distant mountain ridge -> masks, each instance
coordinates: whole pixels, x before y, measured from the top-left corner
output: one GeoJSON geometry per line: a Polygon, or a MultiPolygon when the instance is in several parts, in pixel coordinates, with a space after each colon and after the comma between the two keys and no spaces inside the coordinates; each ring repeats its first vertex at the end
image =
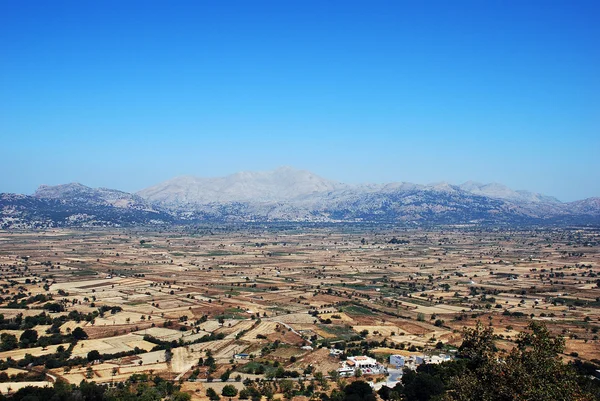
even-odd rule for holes
{"type": "Polygon", "coordinates": [[[272,171],[258,172],[240,172],[224,177],[208,178],[189,176],[177,177],[137,192],[139,196],[150,201],[172,205],[210,204],[216,202],[249,202],[286,201],[319,194],[344,191],[371,192],[386,192],[407,189],[440,190],[454,191],[458,189],[477,195],[520,202],[543,203],[561,203],[557,198],[522,190],[515,191],[501,184],[494,183],[485,184],[469,181],[457,186],[444,182],[427,185],[422,185],[403,182],[397,182],[385,184],[365,184],[351,185],[325,179],[305,170],[298,170],[285,166],[272,171]]]}
{"type": "Polygon", "coordinates": [[[428,224],[500,224],[507,225],[530,224],[600,224],[600,198],[591,198],[574,202],[564,203],[553,197],[527,191],[515,191],[501,184],[483,184],[470,181],[459,185],[452,185],[445,182],[425,185],[402,182],[383,184],[369,184],[351,185],[325,179],[305,170],[282,167],[272,171],[256,172],[242,172],[223,177],[207,178],[187,176],[174,178],[132,194],[107,188],[92,188],[76,183],[53,186],[41,185],[33,195],[0,194],[0,228],[28,228],[60,226],[103,226],[181,224],[204,222],[380,222],[417,225],[428,224]]]}
{"type": "Polygon", "coordinates": [[[92,204],[99,206],[112,206],[122,208],[134,208],[152,210],[152,206],[140,196],[121,191],[104,188],[91,188],[78,183],[72,183],[53,186],[41,185],[32,196],[39,199],[52,199],[64,202],[92,204]]]}
{"type": "Polygon", "coordinates": [[[281,167],[273,171],[259,172],[240,172],[225,177],[207,178],[188,176],[174,178],[137,192],[138,195],[150,201],[168,204],[206,204],[216,202],[250,202],[283,201],[316,193],[327,192],[345,187],[345,184],[327,180],[307,171],[294,169],[290,167],[281,167]]]}
{"type": "Polygon", "coordinates": [[[459,185],[459,188],[476,195],[480,195],[500,199],[510,200],[520,202],[543,203],[561,203],[559,200],[553,197],[522,190],[517,190],[515,191],[501,184],[495,183],[487,184],[483,184],[471,181],[469,181],[459,185]]]}

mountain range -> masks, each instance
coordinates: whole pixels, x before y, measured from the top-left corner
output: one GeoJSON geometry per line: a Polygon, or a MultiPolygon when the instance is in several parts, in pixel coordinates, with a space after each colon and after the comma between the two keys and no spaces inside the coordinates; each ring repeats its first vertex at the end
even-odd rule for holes
{"type": "Polygon", "coordinates": [[[310,172],[289,167],[282,167],[272,171],[260,172],[241,172],[224,177],[206,178],[189,176],[177,177],[142,190],[134,194],[106,188],[91,188],[78,183],[51,186],[41,185],[33,195],[0,193],[0,227],[5,229],[14,228],[37,228],[71,226],[116,226],[139,225],[190,224],[209,222],[381,222],[408,225],[446,224],[507,225],[533,224],[538,225],[583,224],[600,225],[600,198],[591,198],[579,201],[564,203],[553,197],[521,190],[516,191],[500,184],[483,184],[470,181],[460,185],[441,183],[422,185],[405,182],[351,185],[325,179],[310,172]]]}

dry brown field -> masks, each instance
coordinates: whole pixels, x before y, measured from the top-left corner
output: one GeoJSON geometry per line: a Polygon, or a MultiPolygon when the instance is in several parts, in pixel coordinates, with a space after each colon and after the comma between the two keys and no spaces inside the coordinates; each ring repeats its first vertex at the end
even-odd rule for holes
{"type": "MultiPolygon", "coordinates": [[[[44,364],[40,357],[57,355],[60,345],[69,352],[68,359],[79,363],[67,371],[62,367],[50,369],[53,375],[75,384],[86,378],[100,382],[125,381],[132,373],[150,373],[185,380],[196,371],[198,379],[206,379],[208,368],[198,363],[213,355],[217,372],[232,368],[232,376],[243,373],[247,363],[281,363],[286,369],[301,372],[311,365],[325,373],[339,366],[339,359],[329,356],[329,347],[341,344],[349,352],[359,349],[362,340],[378,344],[372,347],[373,355],[384,357],[394,352],[407,355],[426,352],[452,352],[461,344],[463,327],[474,327],[478,321],[493,328],[501,348],[510,349],[532,319],[546,324],[553,335],[565,338],[564,359],[600,360],[600,231],[587,228],[514,230],[451,228],[427,231],[341,225],[337,227],[217,227],[154,232],[142,229],[55,230],[0,233],[0,284],[2,288],[0,334],[14,335],[18,345],[6,344],[0,354],[1,361],[10,358],[20,369],[19,360],[44,364]],[[36,331],[39,342],[28,346],[19,342],[26,328],[36,331]],[[90,351],[102,353],[102,361],[87,361],[90,351]],[[88,339],[73,340],[74,331],[83,329],[88,339]],[[28,323],[41,314],[46,314],[40,324],[28,323]],[[239,353],[251,354],[249,359],[235,359],[239,353]],[[60,312],[51,311],[50,304],[59,304],[60,312]]],[[[206,383],[186,382],[191,392],[200,387],[203,396],[206,383]]]]}

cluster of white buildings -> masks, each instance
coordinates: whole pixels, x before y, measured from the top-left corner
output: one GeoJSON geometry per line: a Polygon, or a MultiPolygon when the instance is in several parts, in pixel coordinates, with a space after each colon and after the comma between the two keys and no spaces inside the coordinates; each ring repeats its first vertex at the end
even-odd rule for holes
{"type": "Polygon", "coordinates": [[[387,369],[383,365],[379,363],[373,358],[365,356],[352,356],[354,357],[349,357],[344,361],[342,363],[342,367],[337,370],[341,376],[353,376],[357,370],[360,370],[362,374],[370,375],[373,374],[387,374],[387,369]]]}
{"type": "MultiPolygon", "coordinates": [[[[389,374],[386,367],[373,358],[366,356],[352,356],[341,362],[341,367],[337,370],[341,377],[345,377],[354,376],[358,369],[364,375],[389,374]]],[[[433,355],[416,354],[408,356],[396,354],[389,357],[389,365],[394,368],[399,370],[399,374],[402,375],[402,370],[407,369],[416,370],[419,365],[424,364],[439,364],[451,360],[450,356],[445,354],[433,355]]],[[[339,357],[344,351],[332,348],[330,350],[330,356],[335,357],[339,357]]]]}
{"type": "Polygon", "coordinates": [[[449,355],[442,354],[438,355],[412,355],[407,357],[402,355],[391,355],[389,359],[389,363],[397,368],[416,369],[419,365],[424,364],[439,364],[443,362],[450,361],[451,357],[449,355]]]}

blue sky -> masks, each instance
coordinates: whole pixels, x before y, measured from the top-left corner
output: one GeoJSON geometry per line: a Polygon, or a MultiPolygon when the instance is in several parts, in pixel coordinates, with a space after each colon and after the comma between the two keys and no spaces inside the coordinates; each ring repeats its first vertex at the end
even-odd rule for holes
{"type": "Polygon", "coordinates": [[[58,1],[0,1],[0,138],[2,146],[0,192],[32,193],[38,185],[74,182],[134,191],[178,175],[220,176],[243,170],[269,170],[285,164],[309,170],[325,177],[349,183],[402,181],[459,183],[469,180],[503,183],[513,188],[540,191],[566,201],[600,195],[600,11],[600,1],[533,1],[304,1],[58,1]]]}

